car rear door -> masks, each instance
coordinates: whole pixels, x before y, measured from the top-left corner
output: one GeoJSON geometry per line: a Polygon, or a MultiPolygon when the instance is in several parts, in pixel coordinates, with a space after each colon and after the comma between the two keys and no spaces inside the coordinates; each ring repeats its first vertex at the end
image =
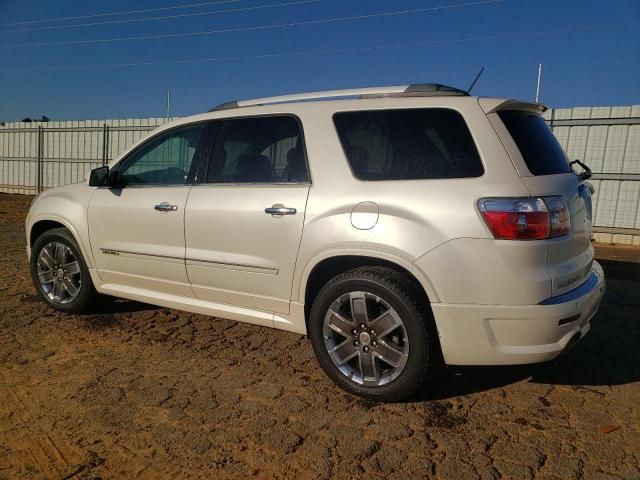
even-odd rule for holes
{"type": "Polygon", "coordinates": [[[271,312],[288,314],[294,268],[303,230],[305,210],[310,184],[301,125],[296,117],[285,115],[229,119],[221,122],[217,136],[206,180],[192,188],[187,205],[185,223],[187,273],[195,295],[199,298],[222,303],[271,312]]]}
{"type": "Polygon", "coordinates": [[[90,242],[99,276],[105,283],[109,283],[184,296],[193,296],[186,274],[184,255],[185,250],[184,227],[185,209],[195,168],[203,145],[207,143],[205,133],[207,125],[200,123],[176,128],[158,135],[143,143],[114,167],[115,186],[98,188],[92,197],[88,212],[90,242]]]}

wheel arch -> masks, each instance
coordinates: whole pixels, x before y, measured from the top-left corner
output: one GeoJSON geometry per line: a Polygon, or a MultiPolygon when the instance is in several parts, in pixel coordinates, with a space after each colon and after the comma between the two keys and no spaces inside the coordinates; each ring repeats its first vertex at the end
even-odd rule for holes
{"type": "Polygon", "coordinates": [[[28,240],[29,255],[31,255],[31,250],[36,240],[44,233],[50,230],[58,228],[64,228],[70,232],[80,249],[86,263],[89,268],[92,268],[93,264],[93,259],[89,251],[87,251],[76,230],[66,219],[53,215],[42,215],[33,219],[30,223],[27,240],[28,240]]]}
{"type": "Polygon", "coordinates": [[[59,228],[64,228],[69,230],[68,226],[56,220],[52,220],[42,219],[34,223],[31,227],[29,235],[29,247],[32,248],[37,238],[47,231],[59,228]]]}
{"type": "Polygon", "coordinates": [[[307,265],[302,276],[298,297],[305,307],[305,322],[308,322],[309,313],[314,300],[323,285],[336,275],[353,268],[368,266],[381,266],[390,268],[406,275],[414,281],[419,287],[418,291],[424,294],[424,301],[428,303],[440,301],[430,281],[416,266],[405,260],[383,252],[355,252],[346,250],[335,252],[325,253],[317,257],[307,265]]]}

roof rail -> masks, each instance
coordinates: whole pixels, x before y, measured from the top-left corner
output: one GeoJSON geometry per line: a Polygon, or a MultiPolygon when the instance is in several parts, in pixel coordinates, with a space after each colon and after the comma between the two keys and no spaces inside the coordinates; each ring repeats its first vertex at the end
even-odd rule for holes
{"type": "Polygon", "coordinates": [[[371,98],[425,96],[467,96],[468,92],[452,87],[439,84],[412,84],[401,86],[373,87],[350,89],[320,91],[296,94],[277,96],[238,101],[232,101],[223,103],[211,109],[210,112],[243,107],[302,101],[317,99],[326,99],[346,97],[371,98]]]}

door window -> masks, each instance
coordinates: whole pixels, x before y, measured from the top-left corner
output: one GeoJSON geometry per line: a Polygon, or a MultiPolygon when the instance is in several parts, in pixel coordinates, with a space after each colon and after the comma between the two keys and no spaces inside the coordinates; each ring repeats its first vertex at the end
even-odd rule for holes
{"type": "Polygon", "coordinates": [[[207,183],[289,183],[308,182],[309,179],[303,142],[298,120],[290,116],[231,119],[223,122],[216,138],[212,164],[207,177],[207,183]]]}
{"type": "Polygon", "coordinates": [[[121,186],[138,185],[182,185],[186,184],[190,169],[205,128],[204,124],[198,124],[174,130],[158,136],[144,144],[123,161],[118,173],[118,182],[121,186]]]}

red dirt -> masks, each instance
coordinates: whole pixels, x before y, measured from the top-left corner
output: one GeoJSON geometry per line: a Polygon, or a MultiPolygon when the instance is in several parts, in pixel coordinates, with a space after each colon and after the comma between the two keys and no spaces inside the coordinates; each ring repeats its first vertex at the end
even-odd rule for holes
{"type": "Polygon", "coordinates": [[[608,279],[608,292],[588,336],[572,350],[549,364],[517,367],[450,369],[438,385],[433,385],[408,402],[397,404],[373,404],[343,393],[327,379],[316,364],[309,341],[299,335],[125,301],[108,301],[96,315],[66,315],[53,311],[37,298],[28,273],[23,223],[31,198],[0,194],[0,290],[3,300],[0,315],[0,478],[247,478],[452,478],[640,478],[640,323],[640,264],[603,262],[608,279]]]}

